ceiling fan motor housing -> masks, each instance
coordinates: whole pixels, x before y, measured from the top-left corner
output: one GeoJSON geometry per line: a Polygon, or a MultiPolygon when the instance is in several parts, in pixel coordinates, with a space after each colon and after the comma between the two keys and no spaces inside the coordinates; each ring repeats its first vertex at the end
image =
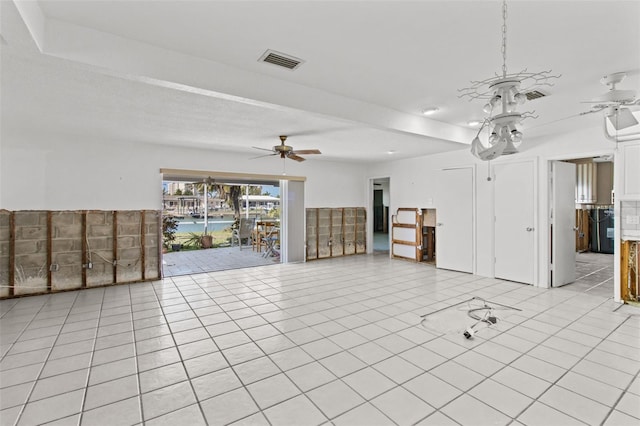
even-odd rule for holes
{"type": "Polygon", "coordinates": [[[291,146],[285,145],[277,145],[273,147],[273,150],[282,153],[287,153],[293,151],[293,149],[291,146]]]}

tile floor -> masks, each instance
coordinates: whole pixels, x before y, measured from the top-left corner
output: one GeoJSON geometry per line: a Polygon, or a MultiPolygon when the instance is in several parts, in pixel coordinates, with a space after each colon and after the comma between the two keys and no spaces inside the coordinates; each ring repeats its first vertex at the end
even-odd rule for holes
{"type": "Polygon", "coordinates": [[[614,262],[614,255],[599,253],[586,252],[576,254],[576,281],[571,284],[572,289],[587,292],[591,294],[605,296],[611,295],[613,290],[614,262]]]}
{"type": "Polygon", "coordinates": [[[615,304],[612,298],[564,289],[542,290],[529,286],[436,269],[429,265],[389,260],[386,256],[364,255],[298,264],[274,265],[169,278],[160,281],[0,301],[0,424],[149,425],[401,425],[503,425],[640,424],[640,310],[615,304]],[[420,326],[420,316],[466,299],[473,295],[523,309],[466,341],[460,330],[448,333],[431,332],[420,326]]]}

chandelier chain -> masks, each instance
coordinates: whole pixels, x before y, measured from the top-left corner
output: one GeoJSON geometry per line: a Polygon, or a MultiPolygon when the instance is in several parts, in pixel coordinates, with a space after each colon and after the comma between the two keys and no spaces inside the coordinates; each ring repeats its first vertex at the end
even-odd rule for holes
{"type": "Polygon", "coordinates": [[[503,73],[503,77],[506,77],[507,73],[506,59],[507,51],[507,23],[506,25],[507,17],[507,7],[506,0],[503,1],[502,12],[503,21],[502,30],[502,40],[501,51],[503,60],[502,69],[503,73]]]}

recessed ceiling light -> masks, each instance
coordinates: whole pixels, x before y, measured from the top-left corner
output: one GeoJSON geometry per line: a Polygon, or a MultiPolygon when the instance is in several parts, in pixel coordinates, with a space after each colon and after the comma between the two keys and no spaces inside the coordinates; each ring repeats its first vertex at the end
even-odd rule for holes
{"type": "Polygon", "coordinates": [[[439,108],[437,107],[431,107],[423,109],[422,114],[425,115],[429,115],[433,114],[438,111],[439,111],[439,108]]]}
{"type": "Polygon", "coordinates": [[[397,151],[392,150],[388,150],[390,151],[387,151],[387,154],[391,155],[395,153],[397,151]]]}
{"type": "Polygon", "coordinates": [[[470,126],[477,126],[481,124],[483,122],[479,120],[471,120],[470,122],[469,120],[467,124],[470,126]]]}

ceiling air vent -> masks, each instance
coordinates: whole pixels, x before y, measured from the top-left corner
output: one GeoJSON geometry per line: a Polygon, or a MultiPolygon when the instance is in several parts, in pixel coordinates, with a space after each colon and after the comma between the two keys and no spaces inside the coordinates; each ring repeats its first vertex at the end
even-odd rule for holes
{"type": "Polygon", "coordinates": [[[304,60],[282,53],[271,50],[267,50],[259,59],[258,61],[267,63],[281,67],[291,70],[297,69],[300,65],[304,63],[304,60]]]}
{"type": "Polygon", "coordinates": [[[535,90],[525,93],[526,98],[530,101],[536,99],[547,96],[546,95],[546,94],[536,90],[535,90]]]}

